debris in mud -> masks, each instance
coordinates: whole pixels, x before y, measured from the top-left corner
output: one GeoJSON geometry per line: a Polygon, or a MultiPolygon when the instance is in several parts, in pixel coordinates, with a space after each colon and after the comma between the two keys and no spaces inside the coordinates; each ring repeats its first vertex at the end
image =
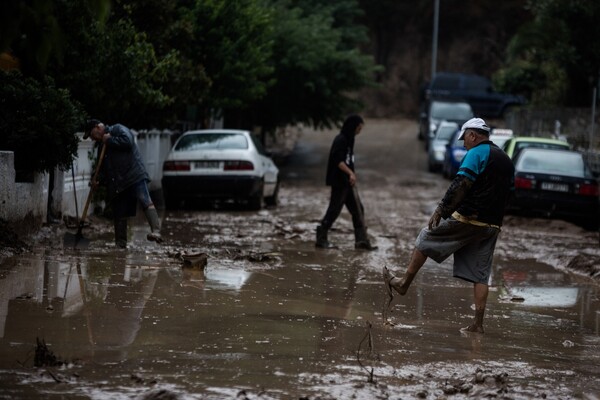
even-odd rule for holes
{"type": "Polygon", "coordinates": [[[178,394],[168,390],[164,389],[159,389],[157,390],[153,390],[145,394],[140,398],[143,400],[177,400],[181,398],[178,394]]]}
{"type": "Polygon", "coordinates": [[[568,264],[566,268],[573,271],[579,272],[596,279],[600,279],[600,258],[585,254],[581,254],[574,257],[568,264]]]}
{"type": "Polygon", "coordinates": [[[195,254],[186,254],[182,255],[183,263],[184,263],[184,267],[200,269],[204,269],[207,265],[208,258],[208,254],[204,253],[199,253],[195,254]]]}
{"type": "Polygon", "coordinates": [[[183,262],[183,266],[189,268],[204,269],[207,265],[209,255],[207,253],[198,251],[184,251],[176,250],[167,252],[167,254],[169,257],[177,259],[183,262]]]}
{"type": "Polygon", "coordinates": [[[374,368],[372,367],[368,368],[364,366],[362,362],[360,357],[362,344],[366,341],[367,355],[371,355],[374,350],[372,332],[371,334],[372,325],[370,321],[366,321],[366,327],[367,331],[362,339],[359,343],[357,354],[357,361],[360,367],[366,371],[368,375],[367,382],[374,384],[377,382],[374,379],[374,368]]]}
{"type": "Polygon", "coordinates": [[[34,361],[34,366],[38,367],[61,366],[65,364],[65,362],[57,357],[48,347],[43,339],[36,338],[37,345],[36,345],[34,361]]]}
{"type": "Polygon", "coordinates": [[[259,262],[271,261],[278,260],[282,255],[282,253],[274,252],[251,252],[247,255],[247,259],[250,261],[259,262]]]}

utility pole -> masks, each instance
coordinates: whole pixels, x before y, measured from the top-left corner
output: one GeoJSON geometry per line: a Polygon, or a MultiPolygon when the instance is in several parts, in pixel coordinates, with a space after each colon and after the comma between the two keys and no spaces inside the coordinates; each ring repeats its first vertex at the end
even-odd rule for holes
{"type": "Polygon", "coordinates": [[[594,138],[595,122],[596,102],[597,96],[597,87],[594,87],[593,92],[592,108],[591,125],[589,144],[589,150],[593,152],[593,142],[594,138]]]}
{"type": "Polygon", "coordinates": [[[434,0],[434,19],[433,28],[432,51],[432,57],[431,74],[431,78],[432,82],[436,72],[437,59],[438,37],[439,13],[439,0],[434,0]]]}

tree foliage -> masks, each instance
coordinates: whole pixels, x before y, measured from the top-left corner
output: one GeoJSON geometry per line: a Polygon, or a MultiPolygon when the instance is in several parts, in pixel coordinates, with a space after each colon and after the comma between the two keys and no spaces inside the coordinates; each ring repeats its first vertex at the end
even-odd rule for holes
{"type": "Polygon", "coordinates": [[[512,39],[508,48],[508,63],[497,75],[496,80],[502,87],[515,89],[529,96],[534,103],[547,104],[559,104],[571,106],[588,106],[591,98],[591,89],[599,83],[600,73],[600,3],[594,0],[541,0],[528,2],[534,17],[533,21],[522,26],[519,31],[512,39]]]}
{"type": "Polygon", "coordinates": [[[18,72],[7,73],[0,71],[0,126],[0,150],[15,151],[15,169],[31,171],[51,171],[56,167],[65,170],[71,167],[72,156],[76,153],[79,140],[75,133],[83,122],[84,113],[80,105],[72,100],[67,90],[56,88],[51,79],[38,80],[24,77],[18,72]]]}
{"type": "Polygon", "coordinates": [[[357,46],[366,39],[366,30],[355,22],[360,11],[355,0],[318,1],[313,0],[285,1],[272,1],[274,13],[274,38],[272,64],[274,72],[272,85],[264,98],[252,105],[251,112],[257,125],[268,131],[287,124],[304,123],[317,127],[330,126],[342,120],[347,113],[361,109],[361,103],[355,94],[360,88],[373,84],[376,67],[371,57],[361,53],[357,46]]]}

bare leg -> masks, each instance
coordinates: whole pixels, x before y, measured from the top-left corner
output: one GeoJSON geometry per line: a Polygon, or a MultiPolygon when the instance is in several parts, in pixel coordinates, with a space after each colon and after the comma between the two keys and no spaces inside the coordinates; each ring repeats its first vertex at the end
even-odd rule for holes
{"type": "Polygon", "coordinates": [[[407,271],[406,271],[403,279],[394,277],[390,280],[390,285],[401,295],[405,295],[413,280],[416,275],[427,259],[427,256],[423,254],[420,250],[414,248],[411,258],[407,271]]]}
{"type": "Polygon", "coordinates": [[[467,327],[462,329],[464,331],[471,332],[484,333],[483,321],[489,289],[487,284],[475,283],[474,286],[474,291],[475,313],[474,322],[467,327]]]}

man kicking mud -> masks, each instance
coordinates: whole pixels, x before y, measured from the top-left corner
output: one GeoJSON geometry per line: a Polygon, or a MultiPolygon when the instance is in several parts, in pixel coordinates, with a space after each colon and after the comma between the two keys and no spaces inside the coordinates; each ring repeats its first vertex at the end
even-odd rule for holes
{"type": "Polygon", "coordinates": [[[429,257],[440,263],[454,253],[453,276],[474,283],[475,318],[472,324],[461,331],[484,333],[483,322],[488,292],[488,287],[494,251],[514,177],[514,168],[511,159],[499,148],[489,140],[490,129],[481,118],[473,118],[462,125],[460,140],[464,140],[464,146],[468,150],[456,176],[429,221],[427,228],[422,229],[416,240],[415,248],[403,279],[393,276],[387,268],[382,268],[385,286],[391,302],[394,290],[404,296],[418,271],[429,257]]]}

